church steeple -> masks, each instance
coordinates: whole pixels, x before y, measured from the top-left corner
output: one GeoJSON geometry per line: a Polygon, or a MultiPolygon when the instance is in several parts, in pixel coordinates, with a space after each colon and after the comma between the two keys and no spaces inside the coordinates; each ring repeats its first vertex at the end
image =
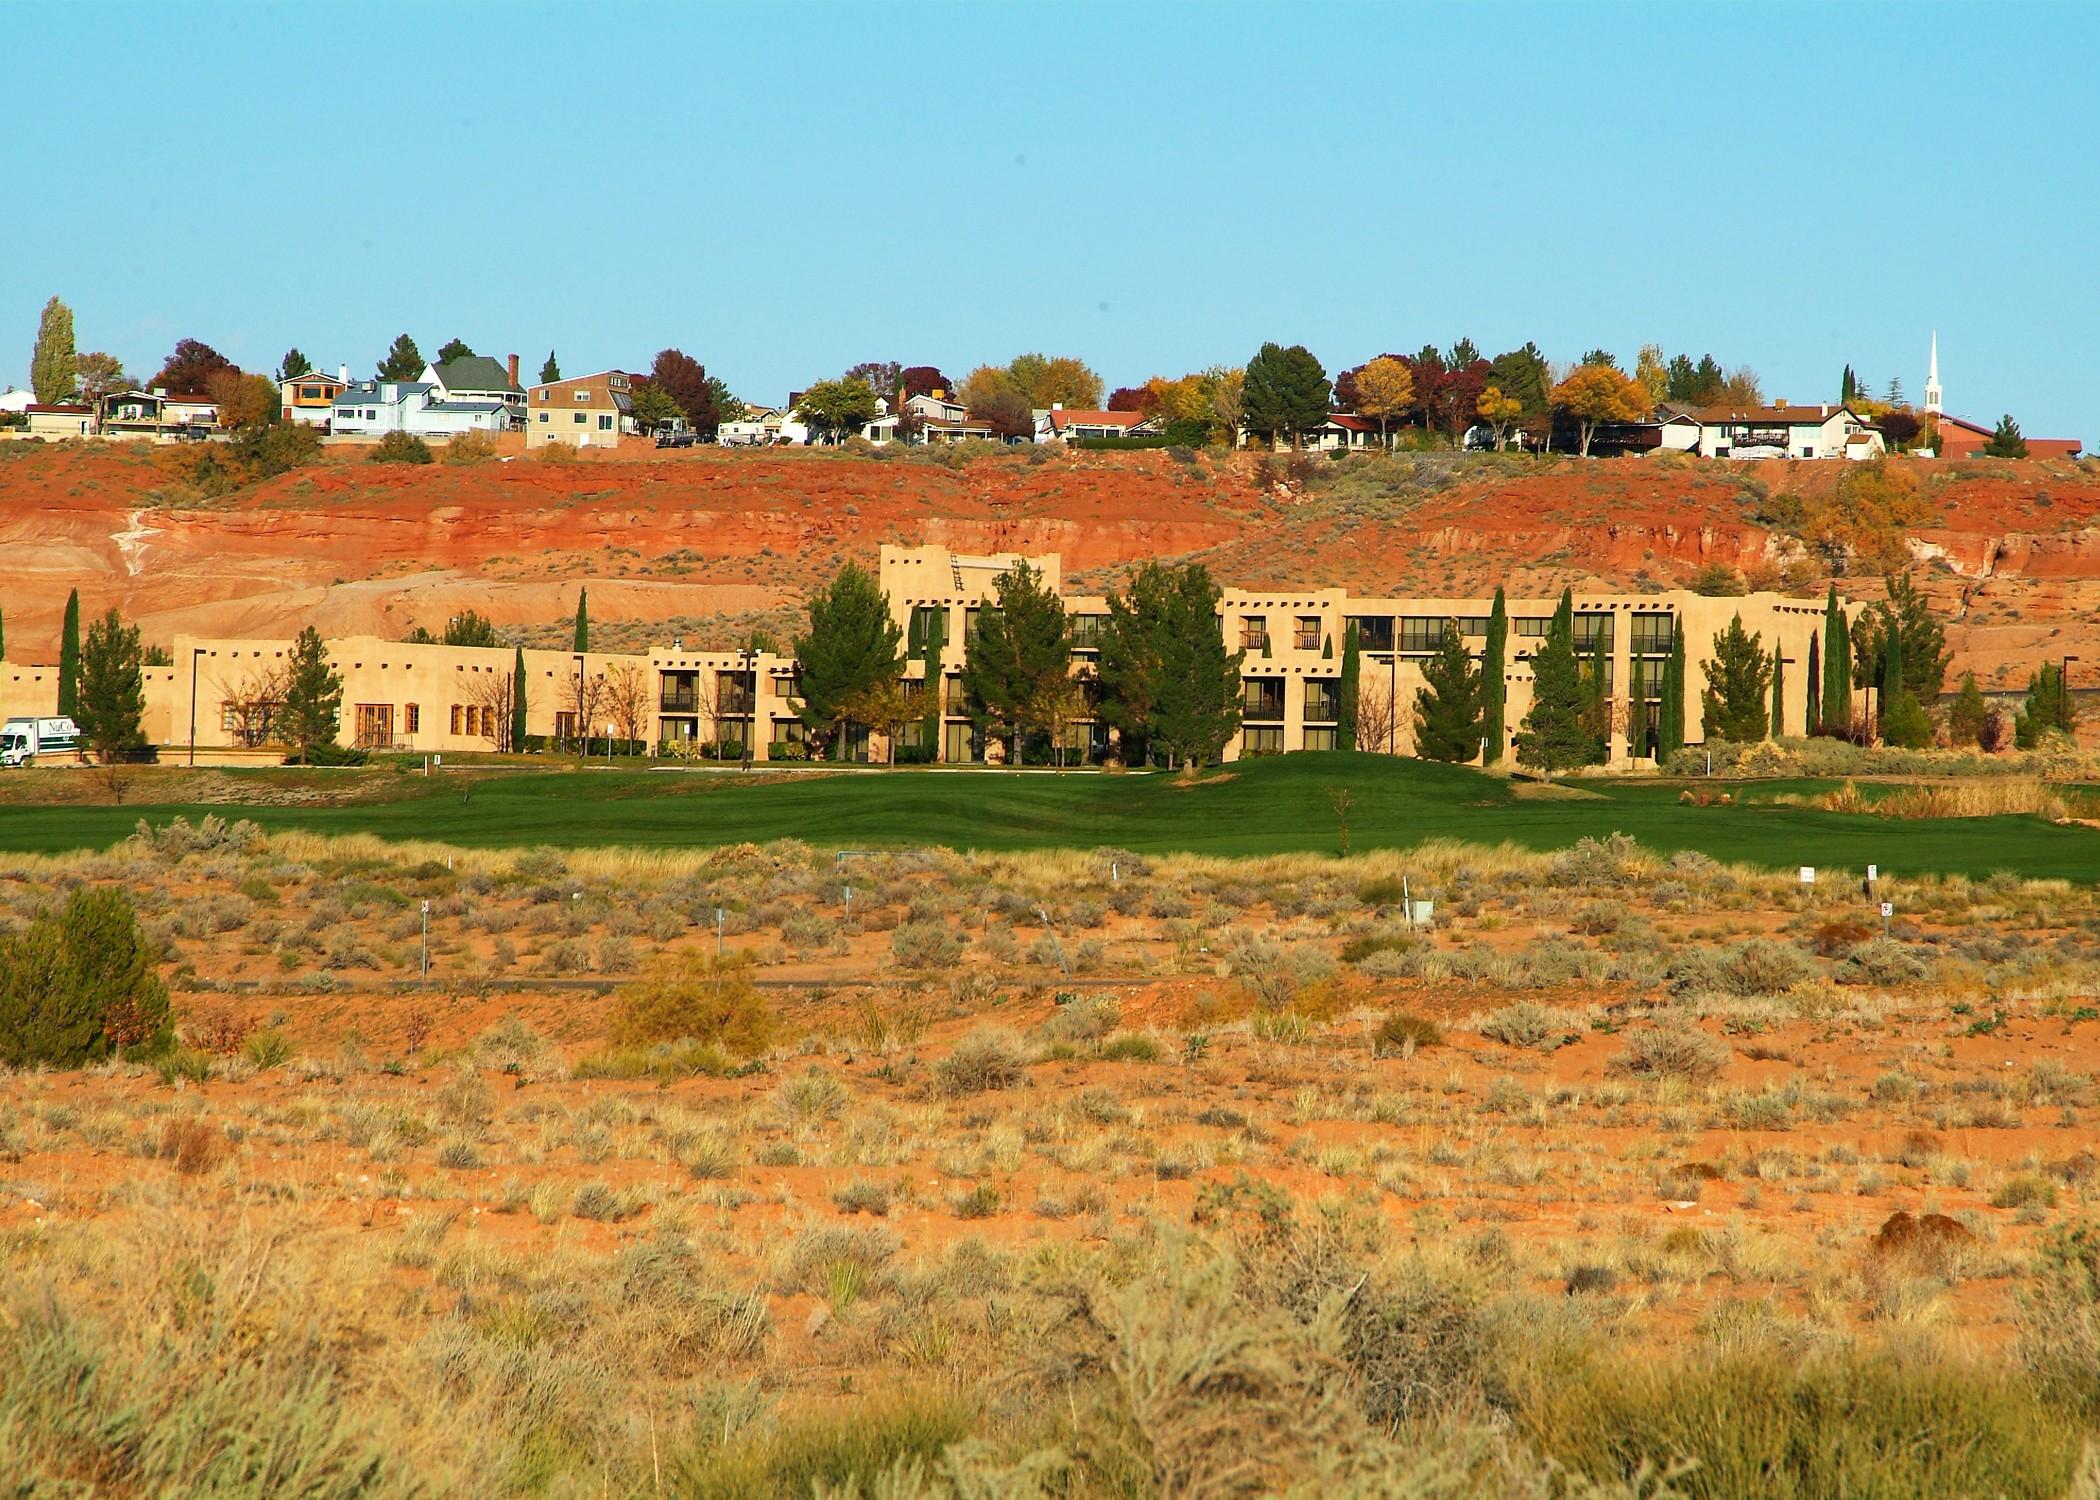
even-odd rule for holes
{"type": "Polygon", "coordinates": [[[1924,394],[1925,410],[1930,415],[1940,414],[1942,408],[1942,395],[1937,362],[1937,342],[1935,329],[1932,337],[1927,379],[1924,394]]]}

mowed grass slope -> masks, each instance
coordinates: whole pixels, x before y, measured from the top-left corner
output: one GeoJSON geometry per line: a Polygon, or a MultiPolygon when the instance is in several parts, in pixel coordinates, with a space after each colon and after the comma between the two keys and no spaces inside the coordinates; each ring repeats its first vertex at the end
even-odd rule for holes
{"type": "Polygon", "coordinates": [[[46,852],[107,846],[130,833],[140,818],[157,823],[177,815],[248,817],[267,828],[433,840],[468,847],[533,845],[695,847],[796,838],[826,847],[937,845],[986,850],[1113,846],[1139,851],[1250,855],[1338,848],[1337,792],[1347,793],[1351,846],[1403,848],[1438,839],[1558,849],[1582,837],[1624,833],[1657,850],[1697,849],[1720,859],[1784,868],[1805,864],[1858,872],[1871,862],[1895,873],[1989,874],[2003,869],[2038,878],[2100,879],[2100,833],[2029,816],[1904,820],[1761,803],[1708,807],[1682,805],[1674,786],[1593,783],[1594,795],[1559,800],[1522,796],[1508,782],[1461,768],[1380,756],[1310,753],[1249,762],[1191,783],[1169,775],[967,774],[909,770],[745,781],[735,774],[589,770],[535,771],[477,777],[416,779],[400,798],[342,805],[135,804],[123,806],[8,806],[0,809],[0,851],[46,852]]]}

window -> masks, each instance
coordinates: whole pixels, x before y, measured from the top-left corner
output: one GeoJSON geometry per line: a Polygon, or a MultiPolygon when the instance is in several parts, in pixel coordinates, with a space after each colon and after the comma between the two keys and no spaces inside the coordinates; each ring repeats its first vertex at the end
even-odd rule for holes
{"type": "Polygon", "coordinates": [[[1108,616],[1099,614],[1075,614],[1068,616],[1072,648],[1076,651],[1093,651],[1098,650],[1108,616]]]}
{"type": "Polygon", "coordinates": [[[585,425],[588,421],[588,413],[582,412],[577,412],[573,414],[573,422],[577,425],[585,425]]]}
{"type": "Polygon", "coordinates": [[[357,704],[354,709],[354,748],[390,748],[393,742],[394,709],[392,704],[357,704]]]}
{"type": "Polygon", "coordinates": [[[1283,729],[1279,726],[1244,728],[1242,732],[1242,754],[1248,757],[1281,753],[1283,749],[1283,729]]]}
{"type": "Polygon", "coordinates": [[[1242,710],[1244,718],[1259,720],[1280,720],[1283,716],[1283,684],[1281,678],[1249,678],[1243,680],[1243,693],[1242,710]]]}
{"type": "Polygon", "coordinates": [[[742,671],[721,670],[716,673],[715,698],[715,709],[718,716],[748,716],[753,710],[752,686],[749,674],[742,671]]]}
{"type": "Polygon", "coordinates": [[[1671,613],[1649,611],[1633,613],[1630,617],[1630,650],[1635,655],[1667,655],[1672,648],[1674,617],[1671,613]]]}
{"type": "Polygon", "coordinates": [[[463,727],[463,705],[454,703],[450,709],[450,733],[454,736],[460,736],[467,732],[463,727]]]}
{"type": "Polygon", "coordinates": [[[1807,446],[1802,451],[1802,457],[1808,459],[1814,458],[1815,452],[1813,446],[1807,446]]]}
{"type": "Polygon", "coordinates": [[[613,426],[613,417],[609,414],[601,414],[598,418],[597,426],[600,431],[610,431],[613,426]]]}
{"type": "Polygon", "coordinates": [[[1339,697],[1339,682],[1333,679],[1310,679],[1305,682],[1305,698],[1304,717],[1308,723],[1332,723],[1338,721],[1339,697]]]}
{"type": "Polygon", "coordinates": [[[535,399],[543,404],[551,398],[551,388],[542,387],[535,391],[535,399]]]}
{"type": "Polygon", "coordinates": [[[404,714],[404,724],[405,732],[412,735],[418,733],[420,728],[420,705],[413,703],[405,705],[404,714]]]}
{"type": "Polygon", "coordinates": [[[965,609],[964,628],[964,642],[966,647],[977,638],[982,606],[973,606],[965,609]]]}
{"type": "Polygon", "coordinates": [[[1296,616],[1293,647],[1302,651],[1316,651],[1320,649],[1322,634],[1320,616],[1296,616]]]}
{"type": "Polygon", "coordinates": [[[1360,650],[1373,652],[1388,652],[1393,649],[1394,635],[1394,623],[1391,616],[1355,616],[1347,618],[1346,624],[1356,626],[1360,650]]]}
{"type": "Polygon", "coordinates": [[[1461,635],[1470,638],[1485,638],[1489,630],[1490,616],[1458,616],[1457,624],[1461,635]]]}
{"type": "Polygon", "coordinates": [[[554,716],[554,737],[561,741],[571,740],[577,737],[577,716],[574,710],[557,710],[554,716]]]}
{"type": "Polygon", "coordinates": [[[1268,645],[1267,621],[1265,616],[1249,615],[1241,617],[1241,649],[1252,652],[1265,652],[1268,645]]]}
{"type": "Polygon", "coordinates": [[[549,414],[543,411],[538,414],[538,421],[543,424],[549,422],[549,414]]]}
{"type": "Polygon", "coordinates": [[[575,401],[580,402],[584,402],[588,400],[590,394],[587,390],[579,389],[572,393],[575,401]]]}
{"type": "Polygon", "coordinates": [[[1399,650],[1403,653],[1427,654],[1437,651],[1442,647],[1446,621],[1441,617],[1428,617],[1416,616],[1400,618],[1399,650]]]}
{"type": "Polygon", "coordinates": [[[1573,640],[1578,653],[1586,655],[1593,650],[1600,637],[1607,656],[1612,652],[1615,638],[1614,617],[1608,612],[1579,612],[1574,615],[1572,625],[1573,640]]]}
{"type": "Polygon", "coordinates": [[[1336,730],[1332,727],[1315,727],[1309,726],[1303,732],[1303,748],[1309,751],[1336,749],[1336,730]]]}
{"type": "Polygon", "coordinates": [[[937,628],[941,629],[945,641],[945,607],[921,605],[912,608],[907,629],[907,654],[915,656],[923,653],[937,628]]]}
{"type": "Polygon", "coordinates": [[[1517,617],[1514,621],[1515,633],[1519,638],[1542,639],[1547,633],[1550,623],[1550,617],[1517,617]]]}

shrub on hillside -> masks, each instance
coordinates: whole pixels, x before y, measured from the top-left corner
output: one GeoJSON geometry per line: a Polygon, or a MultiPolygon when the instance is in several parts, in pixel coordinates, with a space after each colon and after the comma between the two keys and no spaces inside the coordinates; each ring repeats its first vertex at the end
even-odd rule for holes
{"type": "Polygon", "coordinates": [[[940,1090],[948,1095],[957,1096],[1011,1088],[1025,1076],[1025,1060],[1013,1037],[1006,1033],[979,1029],[964,1037],[934,1069],[940,1090]]]}
{"type": "Polygon", "coordinates": [[[472,464],[493,461],[497,456],[495,439],[491,434],[477,429],[455,435],[442,449],[444,461],[449,464],[472,464]]]}
{"type": "Polygon", "coordinates": [[[397,431],[387,433],[372,451],[369,461],[377,463],[396,463],[429,464],[433,462],[432,451],[423,439],[407,432],[397,431]]]}
{"type": "Polygon", "coordinates": [[[747,956],[683,955],[662,959],[651,971],[625,991],[607,1032],[616,1045],[645,1047],[656,1043],[689,1040],[714,1045],[739,1056],[753,1057],[769,1049],[777,1036],[777,1020],[750,980],[747,956]]]}
{"type": "Polygon", "coordinates": [[[153,1051],[164,1049],[173,1037],[167,988],[155,971],[153,948],[139,927],[131,900],[117,889],[76,889],[60,913],[43,912],[22,932],[0,936],[0,1061],[10,1066],[77,1067],[107,1055],[112,1048],[153,1051]]]}
{"type": "Polygon", "coordinates": [[[1730,1049],[1694,1027],[1678,1025],[1652,1028],[1630,1033],[1626,1047],[1609,1061],[1610,1072],[1635,1076],[1705,1078],[1717,1073],[1730,1059],[1730,1049]]]}

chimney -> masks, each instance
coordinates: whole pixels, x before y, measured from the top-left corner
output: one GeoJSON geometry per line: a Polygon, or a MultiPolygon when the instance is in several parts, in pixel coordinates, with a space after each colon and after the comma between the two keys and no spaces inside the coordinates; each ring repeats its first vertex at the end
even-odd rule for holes
{"type": "Polygon", "coordinates": [[[338,376],[339,382],[346,386],[349,384],[349,377],[347,364],[339,364],[338,376]]]}
{"type": "Polygon", "coordinates": [[[519,357],[515,352],[508,355],[507,364],[508,386],[513,389],[518,388],[519,378],[519,357]]]}
{"type": "Polygon", "coordinates": [[[1827,403],[1819,403],[1819,416],[1826,417],[1829,415],[1829,409],[1827,403]]]}

